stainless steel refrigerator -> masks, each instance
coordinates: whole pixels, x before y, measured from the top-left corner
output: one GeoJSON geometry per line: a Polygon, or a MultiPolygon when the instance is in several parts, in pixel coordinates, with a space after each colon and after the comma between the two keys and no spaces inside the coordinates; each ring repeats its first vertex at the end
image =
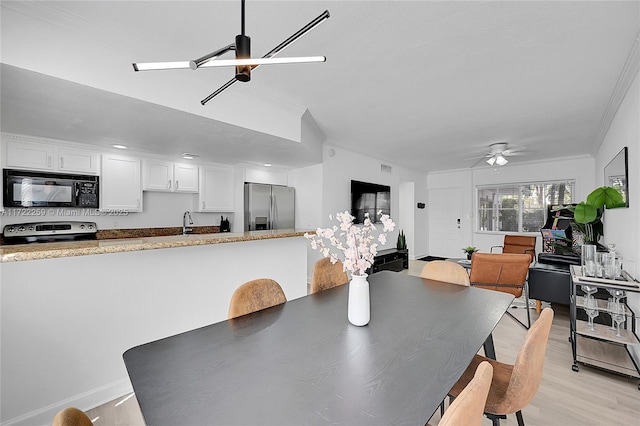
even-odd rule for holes
{"type": "Polygon", "coordinates": [[[294,210],[295,192],[294,188],[285,186],[251,183],[245,183],[244,192],[244,204],[245,210],[244,227],[245,231],[280,229],[291,229],[295,228],[294,210]]]}

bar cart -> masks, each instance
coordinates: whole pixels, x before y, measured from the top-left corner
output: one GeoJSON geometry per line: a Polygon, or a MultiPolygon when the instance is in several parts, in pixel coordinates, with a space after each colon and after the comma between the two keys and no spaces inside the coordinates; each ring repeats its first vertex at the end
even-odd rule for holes
{"type": "Polygon", "coordinates": [[[623,279],[608,279],[583,276],[581,266],[571,265],[571,279],[570,334],[569,339],[572,345],[573,359],[572,371],[579,371],[578,363],[595,367],[632,378],[640,378],[640,369],[629,351],[629,345],[640,345],[640,341],[636,332],[636,316],[626,302],[626,293],[640,293],[640,285],[627,273],[623,271],[623,279]],[[606,299],[584,295],[599,289],[603,289],[614,293],[618,290],[619,299],[617,304],[611,303],[606,299]],[[603,320],[611,317],[612,327],[605,321],[594,322],[594,315],[602,315],[603,320]],[[582,320],[583,314],[591,315],[589,322],[582,320]],[[620,304],[625,307],[620,309],[620,304]]]}

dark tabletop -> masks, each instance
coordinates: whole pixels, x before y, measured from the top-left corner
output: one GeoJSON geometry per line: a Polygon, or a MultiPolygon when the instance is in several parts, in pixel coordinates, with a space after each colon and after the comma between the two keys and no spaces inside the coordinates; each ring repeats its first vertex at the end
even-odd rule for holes
{"type": "Polygon", "coordinates": [[[347,319],[348,284],[288,302],[279,306],[132,348],[124,353],[124,360],[147,425],[271,424],[277,425],[330,424],[357,425],[425,424],[497,324],[514,298],[510,294],[437,282],[383,270],[369,277],[371,298],[371,322],[365,327],[352,326],[347,319]]]}

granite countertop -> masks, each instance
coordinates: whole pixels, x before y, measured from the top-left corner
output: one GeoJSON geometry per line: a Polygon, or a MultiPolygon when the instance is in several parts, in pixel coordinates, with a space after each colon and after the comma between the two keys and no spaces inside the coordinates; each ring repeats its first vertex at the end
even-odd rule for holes
{"type": "Polygon", "coordinates": [[[254,231],[239,233],[214,233],[160,236],[104,239],[93,240],[9,245],[0,245],[0,263],[8,262],[57,258],[90,255],[170,248],[238,242],[303,236],[308,231],[292,229],[280,230],[254,231]]]}

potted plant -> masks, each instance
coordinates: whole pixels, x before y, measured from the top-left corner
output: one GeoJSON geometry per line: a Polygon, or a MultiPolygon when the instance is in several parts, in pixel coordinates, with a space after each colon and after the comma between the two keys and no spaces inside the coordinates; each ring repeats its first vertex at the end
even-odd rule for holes
{"type": "Polygon", "coordinates": [[[603,234],[603,226],[602,219],[605,208],[625,207],[626,205],[621,194],[617,189],[608,186],[604,186],[595,189],[588,195],[586,200],[574,206],[566,207],[574,213],[573,221],[576,227],[584,236],[584,243],[589,244],[598,244],[598,241],[603,234]]]}
{"type": "Polygon", "coordinates": [[[398,251],[407,250],[406,239],[405,235],[401,229],[400,232],[397,238],[397,240],[396,247],[398,251]]]}
{"type": "Polygon", "coordinates": [[[468,261],[469,259],[470,261],[473,254],[473,253],[478,251],[480,250],[473,246],[469,246],[462,249],[466,254],[467,256],[468,261]]]}

